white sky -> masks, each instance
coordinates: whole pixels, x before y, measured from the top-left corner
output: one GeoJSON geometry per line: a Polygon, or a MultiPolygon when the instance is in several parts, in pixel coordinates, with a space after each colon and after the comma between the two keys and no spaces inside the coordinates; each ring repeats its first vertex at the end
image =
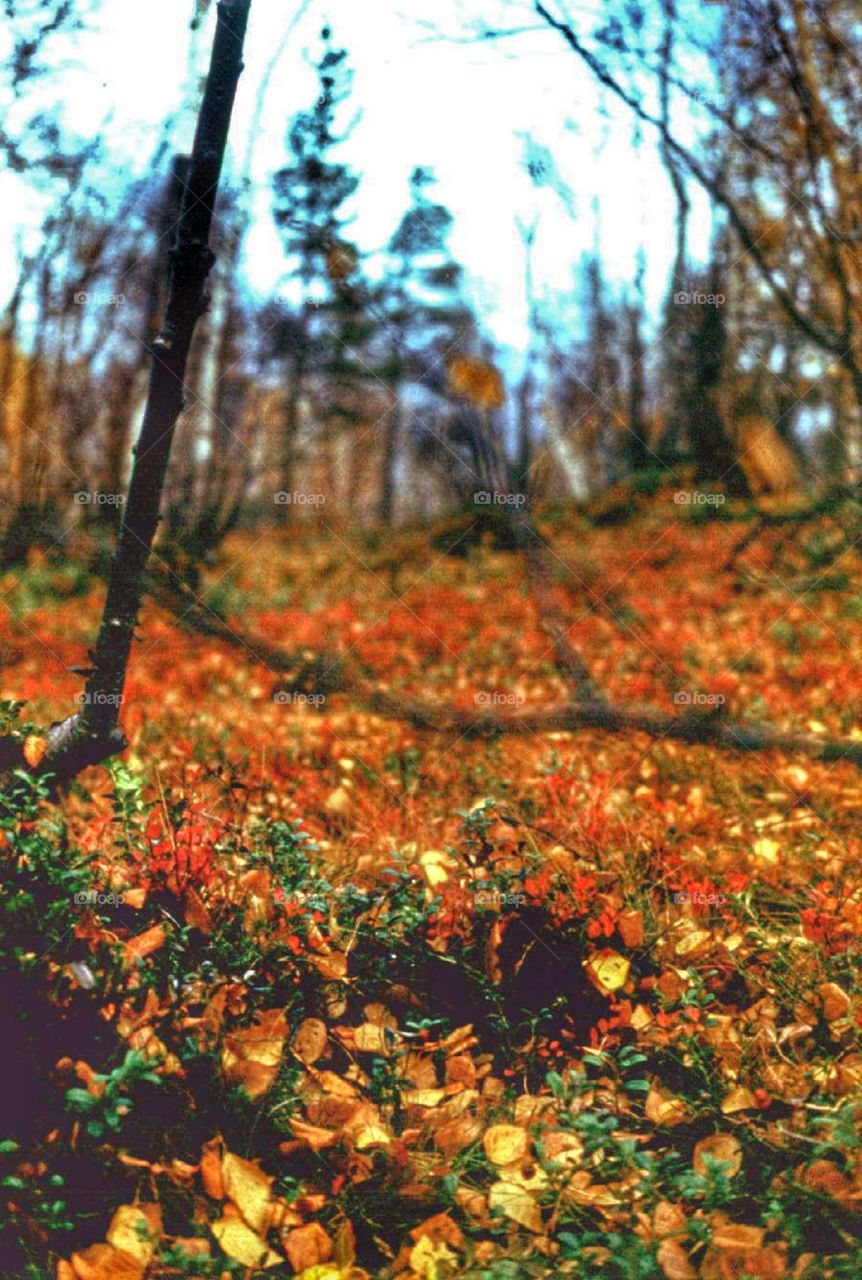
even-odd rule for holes
{"type": "MultiPolygon", "coordinates": [[[[283,273],[283,258],[269,211],[269,179],[285,158],[284,136],[289,116],[313,103],[317,85],[307,54],[317,55],[319,28],[329,20],[336,43],[349,48],[358,121],[340,157],[364,175],[352,234],[366,251],[383,246],[408,202],[408,174],[417,163],[434,168],[439,180],[435,194],[456,216],[451,249],[468,269],[471,289],[487,329],[500,344],[522,349],[525,342],[524,255],[515,220],[540,216],[534,259],[537,287],[561,295],[575,292],[573,267],[598,236],[608,276],[622,285],[632,279],[638,245],[647,247],[649,304],[657,306],[663,295],[673,243],[673,197],[649,135],[640,151],[635,148],[633,122],[624,108],[610,101],[552,31],[530,34],[492,44],[459,44],[431,39],[423,21],[430,9],[439,30],[466,32],[465,18],[479,14],[493,25],[514,25],[531,12],[518,0],[404,0],[391,6],[383,0],[312,0],[271,79],[252,167],[258,208],[245,266],[250,286],[267,295],[283,273]],[[574,196],[574,218],[551,189],[536,190],[522,169],[524,132],[549,151],[574,196]]],[[[141,176],[157,139],[159,122],[175,108],[187,78],[191,0],[99,0],[91,30],[64,53],[62,78],[44,81],[45,104],[61,112],[65,126],[87,137],[102,131],[111,166],[106,178],[118,195],[124,177],[141,176]]],[[[245,134],[266,68],[298,6],[298,0],[254,0],[233,136],[235,162],[245,154],[245,134]]],[[[7,245],[18,234],[37,236],[39,201],[20,178],[0,174],[0,234],[7,245]]],[[[704,249],[709,228],[706,203],[696,203],[692,229],[694,249],[704,249]]],[[[0,272],[0,291],[7,292],[14,276],[14,254],[5,254],[0,272]]],[[[201,69],[206,64],[215,6],[200,40],[201,69]]],[[[189,118],[178,144],[188,147],[192,122],[189,118]]]]}

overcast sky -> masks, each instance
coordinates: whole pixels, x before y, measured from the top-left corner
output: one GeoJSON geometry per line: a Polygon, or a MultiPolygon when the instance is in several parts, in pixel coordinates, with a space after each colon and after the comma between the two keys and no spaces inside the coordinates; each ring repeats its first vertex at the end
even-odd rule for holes
{"type": "MultiPolygon", "coordinates": [[[[349,49],[358,119],[342,154],[364,177],[352,234],[366,251],[383,246],[409,200],[408,177],[415,164],[433,167],[439,179],[436,195],[457,218],[451,248],[469,270],[470,287],[485,324],[500,344],[520,348],[525,340],[524,255],[516,221],[538,219],[535,265],[538,287],[563,296],[574,291],[573,265],[598,240],[609,277],[621,286],[632,279],[638,246],[646,246],[648,296],[653,307],[661,300],[673,245],[673,198],[651,139],[637,149],[632,119],[599,88],[552,31],[530,33],[491,45],[438,40],[422,23],[429,10],[439,31],[467,35],[469,17],[479,15],[495,26],[516,25],[531,12],[517,0],[435,0],[406,0],[392,6],[384,0],[310,0],[272,74],[252,160],[257,214],[245,266],[251,287],[268,294],[284,268],[268,205],[270,178],[285,156],[285,128],[290,116],[314,102],[316,83],[309,56],[318,53],[320,26],[329,21],[336,41],[349,49]],[[572,196],[569,208],[552,185],[536,190],[523,169],[525,134],[549,152],[572,196]]],[[[126,178],[142,175],[157,138],[159,122],[175,108],[188,75],[190,0],[99,0],[89,32],[63,50],[62,75],[42,84],[45,106],[62,114],[65,126],[87,138],[101,131],[110,165],[105,179],[118,192],[126,178]]],[[[300,7],[296,0],[254,0],[233,136],[234,168],[239,169],[260,86],[287,26],[300,7]]],[[[6,244],[18,233],[38,235],[38,197],[24,190],[22,178],[0,177],[0,231],[6,244]]],[[[695,205],[694,248],[704,249],[708,223],[705,206],[695,205]]],[[[206,65],[215,7],[199,40],[200,67],[206,65]]],[[[7,291],[14,276],[14,255],[6,253],[0,287],[7,291]]],[[[189,145],[192,119],[181,123],[179,145],[189,145]]]]}

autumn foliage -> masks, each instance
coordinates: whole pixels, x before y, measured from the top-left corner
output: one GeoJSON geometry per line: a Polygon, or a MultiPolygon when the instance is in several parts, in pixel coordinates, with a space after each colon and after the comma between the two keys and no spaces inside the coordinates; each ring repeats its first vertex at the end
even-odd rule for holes
{"type": "MultiPolygon", "coordinates": [[[[345,693],[283,693],[272,674],[149,605],[132,658],[123,723],[131,745],[124,762],[90,771],[55,805],[25,776],[8,785],[0,822],[4,1081],[1,1136],[4,1274],[91,1280],[299,1275],[305,1279],[579,1276],[722,1280],[858,1276],[861,1183],[859,772],[850,764],[721,752],[705,746],[590,731],[462,740],[373,714],[345,693]]],[[[740,532],[734,523],[663,512],[658,500],[631,524],[606,532],[568,513],[540,517],[554,554],[568,569],[552,587],[589,667],[615,700],[672,707],[681,690],[743,718],[753,708],[789,730],[859,736],[857,551],[833,565],[824,551],[841,539],[838,521],[824,517],[793,543],[769,530],[721,574],[740,532]]],[[[399,591],[392,592],[367,546],[284,534],[265,548],[238,536],[201,591],[232,623],[309,650],[345,652],[403,694],[464,707],[544,704],[567,694],[516,557],[480,544],[468,558],[404,551],[399,591]]],[[[3,687],[28,704],[5,706],[9,721],[49,723],[75,691],[101,594],[70,564],[38,559],[5,585],[3,687]]]]}

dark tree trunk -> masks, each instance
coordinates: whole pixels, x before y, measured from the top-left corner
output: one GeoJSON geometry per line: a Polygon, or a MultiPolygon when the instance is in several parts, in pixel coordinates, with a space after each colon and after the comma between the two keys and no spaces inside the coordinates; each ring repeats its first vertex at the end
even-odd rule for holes
{"type": "Polygon", "coordinates": [[[638,308],[631,306],[627,314],[628,332],[626,336],[626,351],[629,364],[628,383],[628,423],[629,435],[627,439],[626,458],[628,470],[634,472],[646,470],[652,462],[657,463],[646,440],[645,389],[644,364],[645,350],[641,329],[641,314],[638,308]]]}
{"type": "Polygon", "coordinates": [[[157,526],[162,493],[175,425],[184,404],[184,379],[195,326],[207,304],[204,285],[215,259],[208,242],[238,80],[242,70],[242,52],[251,0],[220,0],[210,69],[199,117],[176,243],[171,255],[172,267],[164,327],[153,344],[148,394],[120,535],[111,570],[107,596],[81,713],[53,730],[46,766],[62,779],[120,749],[124,742],[117,725],[128,661],[145,582],[145,570],[157,526]]]}

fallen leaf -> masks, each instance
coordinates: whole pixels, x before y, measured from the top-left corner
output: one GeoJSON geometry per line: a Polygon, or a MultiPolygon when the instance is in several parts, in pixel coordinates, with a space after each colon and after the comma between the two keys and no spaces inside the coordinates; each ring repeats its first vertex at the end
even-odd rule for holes
{"type": "Polygon", "coordinates": [[[504,1216],[533,1232],[537,1233],[542,1231],[542,1219],[538,1205],[529,1193],[516,1184],[503,1180],[493,1183],[488,1192],[488,1204],[491,1209],[499,1209],[504,1216]]]}
{"type": "Polygon", "coordinates": [[[485,1152],[491,1162],[498,1165],[508,1165],[525,1158],[529,1150],[529,1139],[525,1131],[517,1126],[506,1124],[498,1124],[490,1127],[484,1134],[483,1143],[485,1152]]]}
{"type": "Polygon", "coordinates": [[[319,1060],[325,1053],[328,1041],[326,1024],[320,1019],[314,1018],[306,1018],[301,1022],[294,1035],[291,1044],[291,1048],[298,1058],[307,1065],[312,1064],[319,1060]]]}
{"type": "Polygon", "coordinates": [[[285,1253],[294,1271],[300,1272],[330,1261],[333,1253],[332,1241],[319,1223],[313,1222],[289,1231],[284,1240],[285,1253]]]}
{"type": "Polygon", "coordinates": [[[644,1110],[647,1118],[657,1125],[664,1125],[671,1127],[684,1122],[687,1118],[687,1108],[684,1100],[669,1093],[653,1083],[646,1098],[644,1110]]]}
{"type": "Polygon", "coordinates": [[[718,1133],[700,1140],[695,1146],[693,1154],[693,1166],[696,1173],[702,1176],[709,1176],[708,1159],[722,1162],[726,1176],[733,1177],[739,1172],[742,1166],[742,1149],[736,1138],[729,1134],[718,1133]]]}
{"type": "Polygon", "coordinates": [[[586,973],[593,985],[604,995],[609,995],[623,987],[628,979],[630,968],[630,960],[610,948],[595,953],[585,964],[586,973]]]}
{"type": "Polygon", "coordinates": [[[73,1253],[71,1260],[71,1265],[77,1280],[142,1280],[144,1273],[144,1266],[133,1256],[106,1243],[97,1243],[79,1252],[73,1253]]]}
{"type": "Polygon", "coordinates": [[[288,1030],[285,1016],[282,1010],[269,1010],[259,1014],[253,1026],[232,1033],[226,1037],[222,1052],[222,1068],[226,1079],[239,1085],[250,1099],[255,1100],[263,1096],[273,1084],[279,1071],[288,1030]]]}
{"type": "Polygon", "coordinates": [[[158,1206],[154,1204],[120,1206],[115,1212],[106,1235],[107,1242],[116,1249],[132,1256],[145,1268],[151,1261],[162,1232],[161,1212],[158,1206]]]}
{"type": "Polygon", "coordinates": [[[242,1221],[236,1218],[224,1217],[211,1224],[210,1228],[220,1247],[227,1256],[246,1267],[268,1269],[284,1261],[283,1257],[274,1251],[242,1221]]]}
{"type": "Polygon", "coordinates": [[[663,1274],[666,1280],[696,1280],[697,1273],[688,1256],[680,1243],[672,1239],[664,1239],[659,1244],[656,1257],[663,1274]]]}
{"type": "Polygon", "coordinates": [[[757,1104],[753,1094],[748,1088],[741,1086],[735,1086],[726,1096],[721,1105],[721,1110],[724,1115],[733,1114],[741,1111],[756,1109],[757,1104]]]}
{"type": "Polygon", "coordinates": [[[47,739],[38,735],[31,734],[26,736],[23,746],[23,755],[26,762],[32,769],[38,766],[44,756],[47,749],[47,739]]]}
{"type": "Polygon", "coordinates": [[[458,1257],[446,1243],[434,1241],[428,1237],[423,1237],[410,1251],[410,1266],[416,1274],[424,1280],[444,1280],[453,1273],[458,1263],[458,1257]]]}
{"type": "Polygon", "coordinates": [[[163,925],[159,924],[154,926],[126,942],[124,946],[123,962],[126,968],[133,968],[138,961],[153,953],[165,944],[167,936],[166,931],[163,925]]]}
{"type": "Polygon", "coordinates": [[[264,1234],[268,1227],[271,1210],[273,1179],[264,1173],[257,1164],[226,1151],[221,1166],[223,1183],[226,1196],[234,1202],[246,1223],[258,1234],[264,1234]]]}

